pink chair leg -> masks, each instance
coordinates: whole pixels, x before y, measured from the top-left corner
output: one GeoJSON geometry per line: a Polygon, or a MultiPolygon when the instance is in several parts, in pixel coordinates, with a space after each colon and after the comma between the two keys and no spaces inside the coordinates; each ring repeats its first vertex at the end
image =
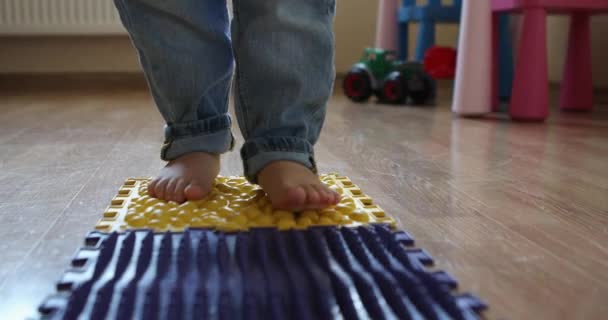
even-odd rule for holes
{"type": "Polygon", "coordinates": [[[571,17],[568,48],[561,90],[560,104],[561,110],[590,111],[593,107],[593,93],[590,32],[590,19],[588,14],[582,13],[574,13],[571,17]]]}
{"type": "Polygon", "coordinates": [[[397,14],[399,7],[399,0],[381,0],[379,3],[378,9],[375,42],[375,47],[390,50],[398,50],[398,38],[397,34],[398,28],[397,14]]]}
{"type": "Polygon", "coordinates": [[[491,48],[491,10],[490,1],[466,0],[462,2],[461,20],[458,44],[457,62],[452,105],[453,112],[461,116],[481,116],[491,112],[491,69],[492,65],[491,48]]]}
{"type": "Polygon", "coordinates": [[[511,117],[517,120],[545,120],[549,113],[548,106],[548,78],[546,24],[546,11],[541,8],[533,8],[524,10],[523,21],[523,25],[517,59],[513,88],[513,93],[509,110],[511,117]]]}

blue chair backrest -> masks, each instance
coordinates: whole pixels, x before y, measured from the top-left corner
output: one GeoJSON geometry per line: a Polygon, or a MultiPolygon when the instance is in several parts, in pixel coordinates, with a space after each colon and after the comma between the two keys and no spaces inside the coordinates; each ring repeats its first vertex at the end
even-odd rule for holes
{"type": "MultiPolygon", "coordinates": [[[[462,5],[462,0],[453,0],[452,3],[454,4],[447,6],[442,5],[442,0],[427,0],[427,4],[424,6],[437,7],[461,7],[462,5]]],[[[405,7],[413,7],[417,6],[416,1],[417,0],[403,0],[402,2],[402,6],[405,7]]],[[[482,1],[486,1],[488,0],[484,0],[482,1]]]]}

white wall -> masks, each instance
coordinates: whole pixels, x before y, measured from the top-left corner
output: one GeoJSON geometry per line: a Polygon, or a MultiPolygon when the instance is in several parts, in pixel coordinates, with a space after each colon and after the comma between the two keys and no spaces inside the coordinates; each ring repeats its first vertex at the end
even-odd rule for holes
{"type": "MultiPolygon", "coordinates": [[[[99,38],[71,37],[0,38],[0,73],[41,72],[138,72],[139,66],[134,51],[127,37],[103,37],[99,38]]],[[[335,24],[336,42],[336,65],[338,72],[343,72],[358,59],[364,47],[372,45],[375,31],[377,1],[365,0],[338,0],[335,24]]],[[[605,35],[608,31],[608,17],[595,17],[592,21],[592,34],[594,82],[599,86],[608,87],[608,61],[602,57],[608,53],[608,41],[605,35]]],[[[549,19],[549,34],[548,38],[550,77],[551,81],[560,81],[566,46],[568,22],[566,18],[557,18],[553,17],[549,19]]],[[[458,30],[457,26],[440,26],[437,32],[437,43],[443,45],[456,46],[458,30]]],[[[411,50],[413,50],[417,27],[410,28],[411,50]]]]}
{"type": "Polygon", "coordinates": [[[24,37],[8,37],[0,38],[0,73],[37,73],[42,72],[46,73],[95,72],[139,72],[139,67],[135,53],[128,38],[129,37],[24,37]]]}
{"type": "MultiPolygon", "coordinates": [[[[0,37],[0,73],[37,72],[128,72],[140,70],[135,55],[127,37],[17,37],[0,37]]],[[[354,0],[342,1],[338,0],[335,23],[336,43],[336,66],[339,73],[347,70],[359,57],[364,47],[373,45],[376,21],[376,1],[364,0],[354,0]]],[[[457,26],[441,26],[438,32],[438,42],[448,45],[455,45],[456,41],[457,26]]],[[[417,30],[414,26],[411,31],[413,36],[417,30]]]]}

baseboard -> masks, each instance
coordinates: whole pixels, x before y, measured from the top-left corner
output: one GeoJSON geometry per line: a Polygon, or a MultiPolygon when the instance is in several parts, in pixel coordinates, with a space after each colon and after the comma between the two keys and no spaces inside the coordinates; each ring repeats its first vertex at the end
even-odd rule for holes
{"type": "Polygon", "coordinates": [[[46,89],[51,90],[71,90],[81,88],[90,88],[94,87],[107,88],[121,88],[126,89],[147,88],[147,84],[142,73],[132,72],[117,72],[107,73],[30,73],[0,74],[0,90],[5,91],[18,91],[24,88],[34,88],[44,90],[46,89]]]}
{"type": "MultiPolygon", "coordinates": [[[[131,88],[147,86],[143,73],[139,72],[109,72],[87,73],[73,72],[75,73],[0,73],[0,89],[5,90],[17,89],[26,86],[47,88],[62,87],[78,87],[94,85],[112,85],[131,88]]],[[[438,81],[441,88],[452,88],[454,80],[448,79],[442,79],[438,81]]],[[[594,94],[603,95],[608,94],[608,87],[598,86],[594,88],[594,94]]],[[[340,86],[346,73],[338,73],[336,76],[336,86],[340,86]]],[[[552,90],[559,90],[560,82],[551,82],[549,85],[552,90]]]]}

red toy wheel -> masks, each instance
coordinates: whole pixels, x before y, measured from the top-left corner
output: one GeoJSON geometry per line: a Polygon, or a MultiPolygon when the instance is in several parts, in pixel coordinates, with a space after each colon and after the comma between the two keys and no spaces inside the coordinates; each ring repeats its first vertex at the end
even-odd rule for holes
{"type": "Polygon", "coordinates": [[[397,104],[405,102],[406,96],[406,89],[401,77],[397,74],[392,74],[386,79],[385,79],[381,94],[381,97],[383,101],[388,103],[397,104]]]}
{"type": "Polygon", "coordinates": [[[369,77],[365,71],[359,70],[353,70],[347,74],[343,82],[343,88],[346,95],[348,97],[352,100],[357,102],[361,102],[367,100],[372,94],[371,82],[369,77]]]}

